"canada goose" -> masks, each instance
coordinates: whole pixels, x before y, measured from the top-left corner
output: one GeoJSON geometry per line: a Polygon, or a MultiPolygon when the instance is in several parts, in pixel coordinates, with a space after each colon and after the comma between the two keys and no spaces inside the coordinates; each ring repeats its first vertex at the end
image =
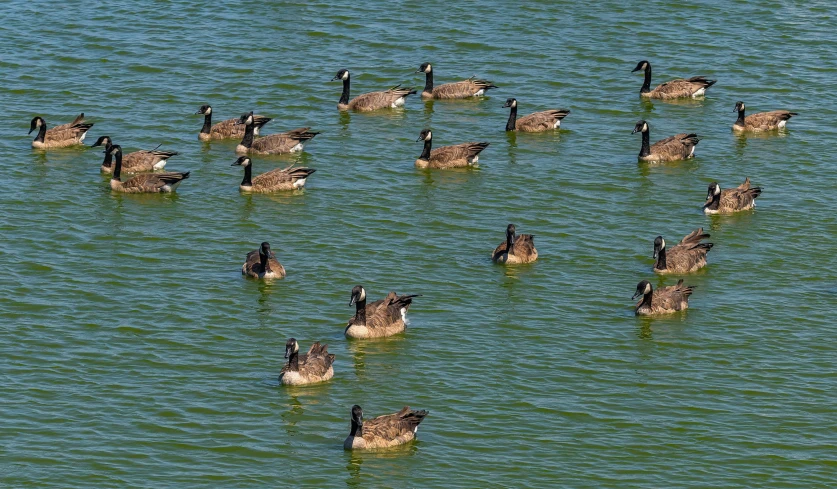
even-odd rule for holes
{"type": "Polygon", "coordinates": [[[29,134],[36,129],[39,129],[35,139],[32,141],[31,146],[37,149],[49,149],[62,148],[82,144],[88,130],[95,124],[83,122],[83,113],[76,120],[71,123],[62,125],[48,131],[45,120],[39,116],[35,117],[31,120],[29,134]]]}
{"type": "Polygon", "coordinates": [[[300,385],[316,383],[326,381],[332,378],[334,374],[332,365],[336,356],[327,352],[327,345],[322,345],[318,342],[313,343],[307,354],[299,355],[299,345],[296,339],[291,338],[286,342],[285,357],[289,362],[282,367],[279,376],[279,382],[285,385],[300,385]]]}
{"type": "Polygon", "coordinates": [[[430,168],[441,169],[472,166],[478,162],[480,153],[489,146],[489,142],[472,142],[440,147],[431,151],[432,145],[432,132],[428,129],[422,130],[417,141],[424,141],[423,151],[415,163],[416,167],[421,168],[430,168]]]}
{"type": "MultiPolygon", "coordinates": [[[[167,159],[178,154],[178,152],[166,151],[155,150],[143,150],[130,153],[123,155],[123,172],[130,173],[148,172],[163,169],[167,163],[167,159]]],[[[90,147],[105,146],[105,156],[101,168],[102,173],[113,173],[113,168],[112,162],[113,158],[109,150],[113,147],[112,139],[108,136],[102,136],[90,147]]]]}
{"type": "Polygon", "coordinates": [[[518,101],[513,98],[509,98],[502,107],[506,108],[510,108],[510,114],[506,126],[506,131],[537,132],[542,132],[559,128],[562,120],[570,113],[570,110],[564,109],[558,109],[541,111],[533,113],[518,119],[517,115],[518,101]]]}
{"type": "Polygon", "coordinates": [[[660,140],[649,146],[650,137],[649,126],[646,121],[640,119],[635,126],[631,134],[641,132],[642,136],[642,145],[641,150],[638,156],[638,160],[649,162],[664,162],[684,160],[693,157],[696,146],[700,140],[697,134],[691,133],[687,134],[683,133],[660,140]]]}
{"type": "Polygon", "coordinates": [[[173,192],[182,181],[189,178],[190,172],[171,172],[139,174],[124,182],[120,181],[122,166],[122,153],[121,146],[117,145],[112,145],[109,151],[115,158],[115,163],[113,173],[110,182],[111,190],[126,193],[150,193],[173,192]]]}
{"type": "Polygon", "coordinates": [[[316,169],[287,167],[274,169],[252,178],[252,160],[246,156],[241,156],[230,166],[242,166],[245,168],[244,177],[239,187],[241,191],[263,193],[287,190],[292,190],[304,187],[307,177],[316,171],[316,169]]]}
{"type": "Polygon", "coordinates": [[[641,281],[637,286],[636,292],[631,299],[634,300],[642,295],[642,299],[636,304],[635,315],[659,315],[672,313],[683,310],[688,309],[688,299],[693,291],[694,286],[684,286],[682,278],[675,286],[667,286],[654,291],[650,283],[646,280],[641,281]]]}
{"type": "Polygon", "coordinates": [[[242,266],[242,274],[252,278],[265,279],[280,279],[285,277],[286,273],[284,268],[278,261],[274,252],[272,251],[268,242],[263,242],[257,250],[250,251],[247,255],[245,262],[242,266]]]}
{"type": "Polygon", "coordinates": [[[668,250],[663,236],[658,236],[654,241],[654,252],[653,256],[656,260],[653,270],[659,274],[680,273],[690,273],[706,266],[706,255],[713,248],[713,243],[700,243],[704,239],[708,239],[711,235],[703,233],[703,228],[699,228],[686,236],[677,244],[668,250]]]}
{"type": "Polygon", "coordinates": [[[431,63],[423,63],[415,73],[425,73],[426,81],[421,97],[425,99],[458,99],[483,96],[487,90],[498,88],[489,81],[472,77],[462,81],[444,84],[434,87],[433,69],[431,63]]]}
{"type": "Polygon", "coordinates": [[[514,224],[508,224],[506,232],[506,240],[496,247],[492,255],[492,261],[497,263],[512,264],[519,264],[530,263],[536,261],[538,257],[538,253],[534,246],[533,235],[527,234],[515,235],[515,228],[514,224]]]}
{"type": "MultiPolygon", "coordinates": [[[[239,139],[243,137],[245,132],[245,127],[237,124],[238,118],[228,119],[212,125],[212,107],[209,105],[202,105],[196,114],[204,114],[204,123],[199,133],[199,140],[204,141],[230,139],[239,139]]],[[[254,115],[254,135],[258,136],[262,127],[273,119],[259,115],[254,115]]]]}
{"type": "Polygon", "coordinates": [[[357,450],[387,448],[407,443],[415,439],[418,426],[429,413],[425,410],[413,410],[406,406],[400,411],[393,414],[380,416],[369,420],[364,421],[362,409],[359,405],[353,405],[351,412],[351,431],[344,443],[344,450],[357,450]]]}
{"type": "Polygon", "coordinates": [[[254,141],[256,121],[255,116],[251,112],[242,116],[236,123],[245,127],[244,135],[242,140],[236,148],[236,153],[241,154],[259,154],[263,155],[278,154],[287,154],[302,151],[305,143],[312,139],[320,133],[309,131],[307,127],[295,129],[287,132],[268,135],[254,141]]]}
{"type": "Polygon", "coordinates": [[[738,112],[738,117],[733,126],[734,130],[739,131],[760,132],[781,129],[785,127],[788,120],[792,117],[799,114],[785,110],[778,110],[753,114],[745,117],[745,105],[743,101],[738,101],[735,106],[734,111],[738,112]]]}
{"type": "Polygon", "coordinates": [[[343,86],[342,94],[337,106],[339,110],[371,111],[386,108],[395,108],[404,105],[406,97],[417,92],[411,88],[413,87],[401,88],[399,84],[385,91],[373,92],[362,94],[349,101],[350,89],[350,75],[349,71],[345,69],[340,69],[332,80],[342,80],[343,86]]]}
{"type": "Polygon", "coordinates": [[[708,88],[715,84],[717,80],[709,80],[702,76],[697,76],[687,79],[676,79],[662,84],[652,89],[650,88],[652,71],[650,63],[646,60],[639,62],[632,72],[643,70],[645,75],[643,84],[640,91],[640,96],[657,99],[671,99],[691,97],[693,98],[703,96],[708,88]]]}
{"type": "Polygon", "coordinates": [[[736,188],[724,189],[722,190],[717,182],[712,182],[709,186],[706,201],[703,207],[705,213],[710,214],[726,214],[744,210],[748,210],[755,207],[755,200],[762,192],[762,187],[752,187],[749,178],[746,178],[744,182],[736,188]]]}
{"type": "Polygon", "coordinates": [[[390,292],[385,299],[377,301],[367,305],[365,288],[357,284],[352,290],[350,304],[356,306],[356,313],[349,321],[345,331],[346,337],[364,339],[390,336],[404,331],[406,324],[406,313],[414,298],[421,295],[405,295],[399,296],[394,292],[390,292]]]}

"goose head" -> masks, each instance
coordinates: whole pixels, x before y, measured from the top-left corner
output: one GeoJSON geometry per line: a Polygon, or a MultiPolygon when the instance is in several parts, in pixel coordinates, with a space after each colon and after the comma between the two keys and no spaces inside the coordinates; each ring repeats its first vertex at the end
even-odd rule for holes
{"type": "Polygon", "coordinates": [[[514,98],[508,98],[503,106],[503,108],[512,108],[517,107],[517,100],[514,98]]]}
{"type": "Polygon", "coordinates": [[[646,60],[641,60],[632,71],[632,73],[634,72],[641,71],[645,71],[649,69],[650,67],[650,63],[646,60]]]}
{"type": "Polygon", "coordinates": [[[715,196],[721,194],[721,188],[717,182],[713,182],[709,184],[708,189],[706,201],[711,203],[715,196]]]}
{"type": "Polygon", "coordinates": [[[654,245],[653,258],[656,259],[661,251],[665,249],[666,245],[664,238],[661,236],[657,236],[654,241],[654,245]]]}
{"type": "Polygon", "coordinates": [[[195,114],[198,114],[209,115],[212,113],[212,109],[210,105],[204,105],[203,104],[195,114]]]}
{"type": "Polygon", "coordinates": [[[358,426],[362,426],[363,418],[363,413],[362,408],[358,405],[354,405],[351,410],[351,414],[352,422],[358,426]]]}
{"type": "Polygon", "coordinates": [[[420,132],[419,138],[415,141],[428,141],[432,139],[432,131],[429,129],[425,129],[420,132]]]}
{"type": "Polygon", "coordinates": [[[106,148],[113,145],[112,138],[109,136],[101,136],[90,146],[93,147],[103,146],[106,148]]]}
{"type": "Polygon", "coordinates": [[[641,120],[636,123],[636,124],[632,132],[632,134],[639,132],[643,133],[648,132],[649,128],[648,124],[645,120],[641,120]]]}
{"type": "Polygon", "coordinates": [[[39,129],[42,125],[46,125],[44,119],[38,116],[36,116],[31,120],[30,125],[30,129],[28,133],[29,134],[35,130],[35,129],[39,129]]]}
{"type": "Polygon", "coordinates": [[[248,112],[250,113],[242,114],[241,116],[235,123],[235,125],[242,125],[242,124],[247,126],[255,124],[254,123],[254,118],[253,111],[248,112]]]}
{"type": "Polygon", "coordinates": [[[297,340],[291,337],[286,343],[285,353],[284,358],[287,359],[293,354],[299,352],[299,346],[297,340]]]}
{"type": "Polygon", "coordinates": [[[745,110],[745,105],[743,101],[737,101],[734,108],[734,112],[740,112],[745,110]]]}
{"type": "Polygon", "coordinates": [[[344,81],[349,79],[350,75],[349,71],[346,69],[340,69],[337,73],[332,79],[332,81],[339,80],[344,80],[344,81]]]}
{"type": "Polygon", "coordinates": [[[352,290],[351,295],[349,306],[354,305],[359,302],[366,301],[366,292],[364,288],[360,285],[356,285],[352,290]]]}
{"type": "Polygon", "coordinates": [[[423,65],[422,63],[417,71],[416,69],[416,73],[431,73],[432,71],[432,65],[429,63],[423,63],[423,65]]]}
{"type": "Polygon", "coordinates": [[[242,166],[246,167],[250,165],[251,163],[251,159],[247,156],[241,156],[234,162],[233,162],[231,166],[242,166]]]}
{"type": "Polygon", "coordinates": [[[514,245],[515,241],[515,235],[516,229],[514,224],[509,224],[507,227],[506,234],[507,240],[510,245],[514,245]]]}
{"type": "Polygon", "coordinates": [[[653,289],[651,285],[647,280],[642,280],[637,286],[635,294],[632,296],[632,300],[636,299],[641,296],[644,296],[651,293],[653,289]]]}

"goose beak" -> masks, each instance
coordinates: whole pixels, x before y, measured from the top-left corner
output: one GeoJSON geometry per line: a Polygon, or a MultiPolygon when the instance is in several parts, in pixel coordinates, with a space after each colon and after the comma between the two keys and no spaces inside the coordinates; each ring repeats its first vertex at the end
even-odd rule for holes
{"type": "Polygon", "coordinates": [[[658,251],[656,248],[653,253],[653,258],[656,259],[657,259],[658,255],[658,251]]]}
{"type": "Polygon", "coordinates": [[[230,165],[233,166],[237,166],[239,165],[238,161],[234,162],[230,165]]]}
{"type": "Polygon", "coordinates": [[[638,132],[639,131],[635,128],[633,129],[631,134],[634,134],[638,132]]]}
{"type": "Polygon", "coordinates": [[[422,141],[422,138],[420,137],[415,141],[417,142],[422,141]]]}
{"type": "Polygon", "coordinates": [[[288,348],[286,347],[284,358],[287,359],[289,358],[290,352],[290,348],[288,348]]]}
{"type": "Polygon", "coordinates": [[[333,81],[341,79],[337,76],[334,76],[330,81],[333,81]]]}
{"type": "Polygon", "coordinates": [[[630,298],[633,300],[637,299],[639,296],[644,295],[639,291],[638,291],[630,298]]]}
{"type": "Polygon", "coordinates": [[[31,134],[31,133],[34,129],[35,128],[31,128],[28,132],[27,134],[31,134]]]}
{"type": "Polygon", "coordinates": [[[349,306],[355,305],[358,301],[359,299],[359,295],[355,294],[352,294],[350,301],[349,306]]]}
{"type": "Polygon", "coordinates": [[[640,71],[640,68],[636,68],[631,71],[632,73],[635,72],[640,71]]]}
{"type": "Polygon", "coordinates": [[[200,111],[196,111],[195,114],[201,114],[203,113],[199,110],[200,111]]]}

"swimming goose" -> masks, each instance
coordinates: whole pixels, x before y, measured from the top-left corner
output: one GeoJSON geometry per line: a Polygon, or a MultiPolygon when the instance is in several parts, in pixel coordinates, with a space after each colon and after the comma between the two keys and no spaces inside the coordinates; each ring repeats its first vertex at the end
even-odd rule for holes
{"type": "Polygon", "coordinates": [[[404,332],[406,325],[406,313],[414,298],[421,295],[405,295],[399,296],[394,292],[390,292],[385,299],[377,301],[367,305],[365,288],[357,284],[352,290],[350,305],[356,305],[356,313],[349,321],[345,331],[346,337],[363,339],[385,337],[404,332]]]}
{"type": "MultiPolygon", "coordinates": [[[[212,107],[209,105],[202,105],[196,114],[204,114],[204,123],[199,133],[199,140],[204,141],[230,139],[241,139],[244,135],[245,127],[237,124],[238,118],[228,119],[217,123],[213,125],[211,121],[212,119],[212,107]]],[[[259,115],[254,115],[254,135],[258,136],[262,127],[273,119],[259,115]]]]}
{"type": "Polygon", "coordinates": [[[294,168],[291,166],[284,168],[277,168],[261,174],[253,178],[252,175],[252,160],[246,156],[241,156],[230,166],[242,166],[245,168],[244,177],[239,187],[241,191],[250,192],[263,193],[279,191],[293,190],[304,187],[307,177],[316,171],[315,169],[303,168],[294,168]]]}
{"type": "Polygon", "coordinates": [[[706,201],[703,207],[705,213],[710,214],[726,214],[744,210],[748,210],[755,207],[755,200],[762,192],[762,187],[752,187],[749,178],[746,178],[744,183],[735,188],[725,189],[722,190],[717,182],[712,182],[709,186],[706,201]]]}
{"type": "Polygon", "coordinates": [[[37,149],[49,149],[62,148],[82,144],[88,130],[95,124],[83,122],[83,113],[76,120],[71,123],[58,126],[48,131],[45,120],[38,116],[31,120],[29,134],[36,129],[39,129],[35,139],[32,141],[31,146],[37,149]]]}
{"type": "Polygon", "coordinates": [[[257,250],[250,251],[247,255],[245,262],[242,266],[242,274],[252,278],[263,279],[280,279],[285,277],[286,273],[284,268],[278,261],[268,242],[263,242],[257,250]]]}
{"type": "Polygon", "coordinates": [[[115,159],[115,163],[110,185],[113,191],[128,193],[150,193],[173,192],[182,181],[189,178],[190,172],[171,172],[139,174],[124,182],[120,180],[123,162],[121,146],[117,145],[112,145],[109,151],[115,159]]]}
{"type": "Polygon", "coordinates": [[[498,88],[489,81],[472,77],[462,81],[444,84],[434,87],[433,70],[431,63],[423,63],[415,73],[425,73],[426,81],[421,97],[425,99],[458,99],[483,96],[487,90],[498,88]]]}
{"type": "Polygon", "coordinates": [[[734,111],[738,112],[738,117],[736,121],[733,125],[733,130],[740,131],[758,132],[774,130],[785,128],[787,121],[792,117],[799,114],[785,110],[778,110],[753,114],[745,117],[745,105],[742,101],[738,101],[735,106],[734,111]]]}
{"type": "Polygon", "coordinates": [[[424,141],[423,151],[415,163],[416,167],[421,168],[428,168],[443,169],[461,167],[466,167],[474,165],[478,162],[480,153],[489,146],[489,142],[472,142],[440,147],[431,151],[432,147],[432,132],[428,129],[422,130],[417,141],[424,141]]]}
{"type": "Polygon", "coordinates": [[[696,133],[683,133],[663,139],[654,143],[653,145],[649,145],[650,139],[649,125],[645,120],[639,120],[631,134],[641,132],[642,136],[642,145],[641,150],[638,156],[638,160],[649,162],[664,162],[684,160],[693,157],[696,146],[700,140],[696,133]]]}
{"type": "Polygon", "coordinates": [[[677,244],[670,249],[666,249],[666,242],[661,235],[654,239],[654,252],[653,256],[656,260],[653,271],[661,274],[678,273],[690,273],[706,266],[706,255],[713,248],[713,243],[700,243],[704,239],[708,239],[711,235],[703,233],[703,228],[699,228],[686,236],[677,244]]]}
{"type": "Polygon", "coordinates": [[[676,79],[662,84],[656,87],[652,90],[650,87],[652,70],[650,64],[646,59],[639,62],[632,72],[643,70],[645,75],[643,84],[640,91],[640,96],[657,99],[671,99],[691,97],[693,98],[703,96],[708,88],[715,84],[717,80],[709,80],[702,76],[697,76],[687,79],[676,79]]]}
{"type": "Polygon", "coordinates": [[[286,154],[303,151],[305,144],[320,133],[311,131],[306,127],[296,129],[282,133],[268,135],[254,141],[256,122],[256,116],[251,112],[244,115],[235,123],[245,127],[244,135],[242,140],[236,148],[236,153],[241,154],[258,154],[262,155],[279,154],[286,154]]]}
{"type": "MultiPolygon", "coordinates": [[[[149,172],[163,169],[167,163],[167,159],[180,153],[169,151],[160,151],[155,149],[153,150],[141,150],[123,155],[123,165],[122,170],[127,173],[149,172]]],[[[108,136],[102,136],[90,147],[105,146],[105,156],[101,168],[102,173],[113,173],[113,168],[112,162],[113,158],[110,151],[113,145],[112,139],[108,136]]]]}
{"type": "Polygon", "coordinates": [[[694,286],[684,286],[682,278],[675,286],[667,286],[654,291],[650,283],[646,280],[641,281],[637,286],[636,292],[633,296],[632,299],[642,296],[642,299],[636,304],[635,315],[659,315],[668,314],[687,309],[688,307],[688,299],[693,291],[694,286]]]}
{"type": "Polygon", "coordinates": [[[399,84],[385,91],[373,92],[362,94],[349,101],[350,91],[350,75],[349,71],[345,69],[340,69],[332,80],[342,80],[343,86],[342,94],[337,106],[339,110],[371,111],[386,108],[395,108],[404,105],[406,97],[417,92],[411,88],[413,87],[401,88],[399,84]]]}
{"type": "Polygon", "coordinates": [[[541,111],[533,113],[518,119],[517,115],[518,101],[513,98],[509,98],[502,107],[506,108],[510,108],[510,114],[506,126],[506,131],[537,132],[542,132],[559,128],[562,120],[570,113],[570,110],[564,109],[558,109],[541,111]]]}
{"type": "Polygon", "coordinates": [[[425,410],[413,410],[406,406],[400,411],[393,414],[380,416],[369,420],[364,421],[362,409],[359,405],[353,405],[351,412],[351,431],[344,443],[344,450],[359,450],[383,448],[391,447],[407,443],[415,439],[418,426],[429,413],[425,410]]]}
{"type": "Polygon", "coordinates": [[[506,232],[506,240],[496,247],[492,255],[492,261],[497,263],[512,264],[521,264],[534,262],[538,257],[538,253],[534,246],[533,240],[534,236],[529,234],[515,235],[515,228],[514,224],[508,224],[506,232]]]}
{"type": "Polygon", "coordinates": [[[332,366],[336,355],[327,353],[327,345],[322,345],[318,342],[313,343],[307,354],[299,355],[299,345],[296,339],[290,338],[286,344],[285,357],[289,362],[282,367],[279,376],[279,382],[284,385],[303,385],[326,381],[332,378],[334,374],[332,366]]]}

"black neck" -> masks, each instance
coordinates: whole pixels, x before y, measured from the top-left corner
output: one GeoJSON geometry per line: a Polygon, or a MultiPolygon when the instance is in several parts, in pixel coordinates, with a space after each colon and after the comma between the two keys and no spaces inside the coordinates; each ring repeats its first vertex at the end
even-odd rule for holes
{"type": "Polygon", "coordinates": [[[340,100],[339,101],[340,104],[348,104],[349,100],[350,88],[350,78],[348,75],[347,78],[343,80],[343,88],[340,100]]]}
{"type": "Polygon", "coordinates": [[[745,123],[745,109],[742,109],[738,111],[738,117],[736,121],[737,126],[738,125],[742,125],[742,127],[745,123]]]}
{"type": "Polygon", "coordinates": [[[645,70],[644,78],[644,82],[641,88],[641,93],[646,93],[650,91],[651,81],[652,72],[650,63],[645,70]]]}
{"type": "Polygon", "coordinates": [[[299,358],[298,351],[290,354],[288,361],[289,366],[289,370],[295,372],[299,371],[299,358]]]}
{"type": "MultiPolygon", "coordinates": [[[[249,149],[252,145],[254,138],[255,121],[254,123],[245,126],[245,132],[242,140],[240,144],[245,147],[249,149]]],[[[249,164],[248,167],[249,169],[249,164]]]]}
{"type": "Polygon", "coordinates": [[[511,107],[510,114],[507,123],[506,127],[506,131],[511,131],[515,130],[515,124],[517,116],[517,107],[516,105],[511,107]]]}
{"type": "Polygon", "coordinates": [[[350,436],[361,436],[362,432],[362,423],[358,423],[353,419],[352,418],[350,436]]]}
{"type": "Polygon", "coordinates": [[[658,253],[658,258],[655,267],[656,269],[663,270],[667,268],[666,253],[666,252],[665,248],[662,248],[658,253]]]}
{"type": "Polygon", "coordinates": [[[510,251],[513,245],[513,239],[514,235],[511,233],[507,233],[507,242],[506,240],[507,247],[507,251],[510,251]]]}
{"type": "Polygon", "coordinates": [[[211,129],[211,112],[206,114],[205,113],[204,122],[204,123],[200,131],[200,133],[205,134],[209,134],[211,129]]]}
{"type": "Polygon", "coordinates": [[[650,308],[651,308],[653,293],[653,289],[652,291],[644,295],[642,300],[638,307],[639,308],[645,307],[650,308]]]}
{"type": "Polygon", "coordinates": [[[110,154],[110,146],[109,144],[106,148],[104,159],[102,165],[103,167],[110,168],[112,165],[113,156],[110,154]]]}
{"type": "Polygon", "coordinates": [[[419,158],[420,159],[429,161],[430,157],[432,144],[432,140],[430,138],[426,139],[425,139],[424,143],[423,150],[419,158]]]}
{"type": "Polygon", "coordinates": [[[366,325],[366,299],[363,299],[356,302],[356,323],[362,325],[366,325]]]}
{"type": "Polygon", "coordinates": [[[251,163],[245,166],[244,173],[244,177],[241,183],[242,186],[252,186],[252,160],[251,163]]]}
{"type": "Polygon", "coordinates": [[[720,196],[720,192],[719,194],[713,194],[712,199],[713,200],[706,205],[705,204],[705,208],[712,210],[717,210],[719,207],[721,194],[720,196]]]}
{"type": "Polygon", "coordinates": [[[45,138],[45,134],[47,129],[45,123],[42,123],[41,125],[34,141],[41,142],[43,143],[45,138]]]}
{"type": "Polygon", "coordinates": [[[426,81],[425,86],[423,91],[425,92],[432,93],[434,86],[433,74],[431,70],[430,72],[426,72],[426,81]]]}
{"type": "Polygon", "coordinates": [[[121,151],[116,154],[115,159],[114,171],[111,179],[120,180],[121,175],[122,163],[122,153],[121,151]]]}
{"type": "Polygon", "coordinates": [[[640,157],[648,156],[650,153],[650,131],[646,130],[641,133],[642,139],[642,145],[641,150],[639,154],[640,157]]]}
{"type": "MultiPolygon", "coordinates": [[[[269,258],[269,254],[260,253],[260,263],[262,270],[262,271],[266,273],[271,271],[270,269],[269,258]]],[[[245,175],[245,180],[249,182],[249,177],[245,175]]],[[[250,168],[248,164],[248,169],[250,168]]]]}

